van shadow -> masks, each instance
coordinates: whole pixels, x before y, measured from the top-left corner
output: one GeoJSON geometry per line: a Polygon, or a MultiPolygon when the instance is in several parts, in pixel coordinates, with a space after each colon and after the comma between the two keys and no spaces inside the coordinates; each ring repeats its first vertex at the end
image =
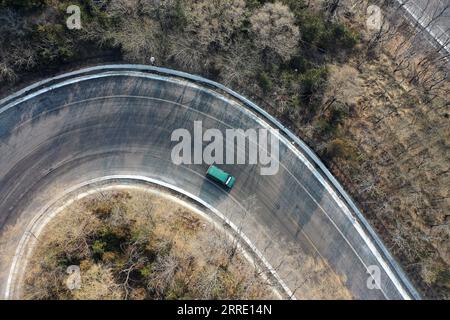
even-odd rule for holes
{"type": "Polygon", "coordinates": [[[231,190],[222,186],[214,181],[206,177],[206,173],[199,192],[199,197],[206,202],[212,206],[217,207],[221,204],[228,199],[231,190]]]}

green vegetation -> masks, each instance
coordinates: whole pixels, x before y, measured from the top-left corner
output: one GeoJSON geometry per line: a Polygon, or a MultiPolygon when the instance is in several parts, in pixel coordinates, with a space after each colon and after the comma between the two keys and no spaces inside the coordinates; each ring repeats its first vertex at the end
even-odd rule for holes
{"type": "Polygon", "coordinates": [[[74,49],[72,41],[68,38],[65,37],[64,33],[65,31],[63,26],[59,24],[50,24],[46,25],[38,25],[34,34],[35,41],[41,43],[41,45],[37,50],[38,61],[44,64],[48,64],[56,62],[63,62],[68,60],[73,57],[74,53],[74,49]]]}
{"type": "Polygon", "coordinates": [[[301,88],[301,95],[303,100],[306,101],[310,100],[313,95],[319,90],[324,87],[324,82],[326,78],[326,68],[322,67],[321,68],[311,69],[307,70],[304,74],[302,74],[300,78],[301,88]]]}
{"type": "Polygon", "coordinates": [[[349,50],[353,49],[360,39],[357,33],[346,27],[341,23],[335,23],[327,24],[322,17],[312,14],[309,12],[301,12],[298,16],[298,23],[302,26],[303,34],[302,40],[309,46],[317,50],[325,53],[334,54],[338,53],[343,50],[349,50]]]}
{"type": "Polygon", "coordinates": [[[337,138],[329,142],[328,146],[326,148],[325,157],[329,159],[338,158],[340,158],[348,160],[354,160],[356,157],[355,152],[356,152],[354,147],[352,146],[350,142],[341,138],[337,138]]]}
{"type": "Polygon", "coordinates": [[[266,72],[262,71],[263,72],[258,73],[257,78],[258,83],[261,88],[264,92],[267,91],[269,91],[272,87],[272,82],[269,76],[266,72]]]}

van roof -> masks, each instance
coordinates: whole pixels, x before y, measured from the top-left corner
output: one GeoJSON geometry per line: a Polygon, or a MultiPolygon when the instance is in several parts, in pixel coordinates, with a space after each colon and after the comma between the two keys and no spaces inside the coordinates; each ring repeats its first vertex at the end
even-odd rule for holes
{"type": "Polygon", "coordinates": [[[225,172],[217,167],[213,165],[211,165],[206,173],[214,177],[224,183],[226,183],[228,178],[229,178],[229,174],[225,172]]]}

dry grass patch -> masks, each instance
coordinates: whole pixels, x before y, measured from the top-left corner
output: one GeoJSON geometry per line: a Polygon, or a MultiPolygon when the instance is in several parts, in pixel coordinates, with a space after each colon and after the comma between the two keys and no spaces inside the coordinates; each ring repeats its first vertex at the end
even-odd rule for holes
{"type": "Polygon", "coordinates": [[[208,221],[180,205],[144,191],[109,190],[88,196],[70,206],[49,223],[40,237],[28,266],[24,287],[24,298],[31,299],[255,299],[276,298],[269,282],[261,277],[259,270],[244,258],[236,242],[208,221]],[[81,289],[70,290],[66,284],[68,276],[66,272],[70,265],[79,266],[81,277],[81,289]]]}

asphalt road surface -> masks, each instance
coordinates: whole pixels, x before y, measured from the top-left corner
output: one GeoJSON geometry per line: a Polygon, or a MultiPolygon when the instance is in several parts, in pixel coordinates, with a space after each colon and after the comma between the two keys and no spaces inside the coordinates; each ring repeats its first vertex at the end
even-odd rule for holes
{"type": "Polygon", "coordinates": [[[399,3],[404,4],[406,11],[410,14],[412,18],[425,28],[432,38],[434,38],[439,44],[444,46],[448,53],[450,50],[450,0],[397,0],[399,3]]]}
{"type": "MultiPolygon", "coordinates": [[[[42,207],[69,187],[89,180],[111,175],[129,175],[144,176],[180,188],[201,199],[233,221],[260,251],[282,279],[298,298],[308,298],[311,291],[310,277],[339,277],[355,299],[404,299],[420,298],[401,270],[353,207],[329,180],[308,152],[284,133],[280,135],[280,167],[277,175],[261,176],[259,165],[219,165],[236,177],[235,187],[228,193],[204,177],[208,164],[176,165],[171,161],[171,152],[175,143],[170,138],[174,129],[185,128],[192,131],[194,121],[203,121],[203,128],[216,128],[223,132],[228,128],[267,128],[273,130],[273,124],[240,101],[204,83],[197,77],[194,82],[161,69],[141,66],[112,66],[83,70],[34,86],[0,101],[0,228],[3,233],[9,225],[25,226],[42,207]],[[380,268],[381,289],[370,289],[367,285],[371,265],[380,268]],[[325,264],[325,271],[309,270],[304,264],[312,258],[325,264]]],[[[10,265],[3,261],[0,265],[1,294],[5,292],[7,275],[10,265]]],[[[24,229],[18,228],[14,235],[18,242],[24,229]]]]}

